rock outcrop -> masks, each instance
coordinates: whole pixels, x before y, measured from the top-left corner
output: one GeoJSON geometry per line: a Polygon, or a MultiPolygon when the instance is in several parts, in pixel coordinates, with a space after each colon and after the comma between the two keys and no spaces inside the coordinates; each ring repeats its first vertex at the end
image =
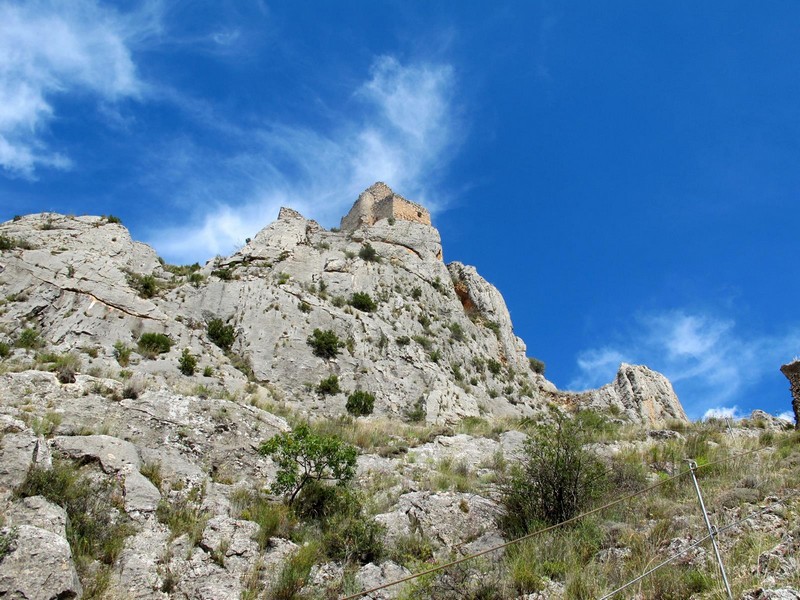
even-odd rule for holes
{"type": "MultiPolygon", "coordinates": [[[[197,271],[165,265],[151,248],[131,240],[126,228],[105,218],[34,214],[0,225],[0,234],[18,246],[1,254],[0,295],[10,299],[3,308],[1,342],[12,343],[21,330],[32,323],[42,341],[51,351],[80,353],[84,369],[106,374],[119,371],[114,346],[118,343],[135,351],[126,370],[171,388],[178,384],[242,390],[252,380],[311,415],[342,414],[348,392],[361,388],[375,395],[375,415],[401,415],[420,409],[428,422],[452,423],[464,417],[486,415],[533,417],[546,414],[556,386],[529,368],[525,344],[514,334],[510,316],[500,293],[471,267],[455,262],[444,265],[440,237],[427,216],[417,217],[416,206],[379,183],[366,190],[356,203],[341,232],[328,231],[291,209],[281,209],[278,219],[231,256],[215,259],[197,271]],[[166,334],[173,340],[172,349],[152,361],[136,352],[136,341],[143,332],[166,334]],[[315,329],[333,331],[343,345],[335,359],[316,357],[306,341],[315,329]],[[216,346],[205,333],[206,325],[215,318],[234,328],[236,340],[229,349],[216,346]],[[179,374],[176,361],[185,349],[199,359],[198,374],[188,378],[179,374]],[[334,374],[345,392],[324,397],[315,391],[316,384],[334,374]],[[367,294],[375,303],[374,310],[350,305],[354,293],[367,294]]],[[[586,405],[599,409],[615,405],[626,418],[656,425],[665,418],[685,418],[667,381],[650,372],[632,367],[622,371],[613,384],[586,398],[586,405]]],[[[16,351],[16,358],[24,361],[24,351],[16,351]]]]}
{"type": "Polygon", "coordinates": [[[622,363],[614,381],[596,390],[570,396],[568,397],[582,408],[609,412],[630,421],[643,423],[652,428],[656,429],[671,420],[688,421],[687,417],[668,379],[662,375],[643,366],[622,363]]]}
{"type": "Polygon", "coordinates": [[[792,406],[795,418],[795,429],[800,429],[800,360],[795,360],[792,362],[781,366],[780,371],[786,376],[790,383],[790,389],[792,396],[792,406]]]}

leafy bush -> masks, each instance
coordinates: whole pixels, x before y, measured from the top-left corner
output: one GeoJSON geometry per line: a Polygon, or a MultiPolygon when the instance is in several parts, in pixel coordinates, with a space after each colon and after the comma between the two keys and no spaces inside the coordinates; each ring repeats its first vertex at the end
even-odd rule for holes
{"type": "Polygon", "coordinates": [[[529,357],[529,365],[532,371],[538,374],[544,375],[545,371],[545,363],[538,359],[533,357],[529,357]]]}
{"type": "Polygon", "coordinates": [[[10,355],[11,351],[10,347],[7,343],[1,342],[0,343],[0,359],[2,359],[6,358],[10,355]]]}
{"type": "Polygon", "coordinates": [[[421,288],[417,287],[413,287],[411,294],[411,297],[416,300],[417,300],[422,296],[422,292],[421,288]]]}
{"type": "Polygon", "coordinates": [[[330,330],[323,331],[319,329],[314,329],[312,335],[307,338],[308,345],[312,347],[314,355],[323,358],[335,358],[339,352],[339,348],[343,345],[334,331],[330,330]]]}
{"type": "Polygon", "coordinates": [[[219,278],[224,281],[230,281],[236,278],[235,275],[234,270],[228,267],[212,270],[211,275],[219,278]]]}
{"type": "Polygon", "coordinates": [[[117,341],[113,347],[113,354],[119,365],[123,367],[128,367],[131,353],[131,349],[125,344],[121,341],[117,341]]]}
{"type": "Polygon", "coordinates": [[[355,416],[363,416],[371,414],[374,408],[375,397],[370,393],[360,390],[356,390],[347,397],[346,410],[351,414],[355,416]]]}
{"type": "Polygon", "coordinates": [[[505,484],[502,502],[504,509],[498,523],[509,536],[517,537],[528,533],[542,523],[552,525],[572,518],[602,495],[607,485],[608,476],[604,467],[598,459],[583,448],[589,433],[579,412],[573,420],[559,413],[554,425],[538,425],[526,443],[523,459],[505,484]]]}
{"type": "Polygon", "coordinates": [[[333,395],[337,394],[341,392],[337,375],[332,375],[325,379],[321,380],[319,384],[317,385],[316,390],[319,394],[328,395],[333,395]]]}
{"type": "Polygon", "coordinates": [[[169,352],[173,342],[167,335],[159,333],[149,332],[141,335],[137,343],[139,353],[148,358],[153,358],[157,355],[169,352]]]}
{"type": "Polygon", "coordinates": [[[379,262],[379,257],[376,250],[369,243],[365,243],[362,247],[359,252],[359,257],[363,260],[369,262],[379,262]]]}
{"type": "Polygon", "coordinates": [[[16,244],[14,239],[10,237],[4,235],[0,235],[0,251],[10,250],[16,247],[16,244]]]}
{"type": "Polygon", "coordinates": [[[364,292],[356,292],[352,294],[350,302],[351,305],[358,310],[365,312],[372,312],[376,310],[377,306],[368,293],[364,292]]]}
{"type": "Polygon", "coordinates": [[[259,450],[261,454],[271,456],[278,466],[276,482],[272,486],[273,493],[287,494],[290,507],[303,488],[312,481],[335,481],[340,484],[346,482],[354,477],[357,451],[355,447],[345,444],[338,437],[321,435],[313,433],[307,424],[302,424],[292,431],[280,434],[263,443],[259,450]]]}
{"type": "Polygon", "coordinates": [[[485,362],[488,369],[492,374],[497,375],[500,373],[502,366],[500,362],[494,359],[489,359],[485,362]]]}
{"type": "Polygon", "coordinates": [[[229,351],[235,340],[236,335],[233,325],[226,325],[220,318],[216,318],[209,321],[207,327],[207,335],[212,342],[224,351],[229,351]]]}
{"type": "Polygon", "coordinates": [[[142,275],[134,273],[128,273],[128,282],[139,294],[143,298],[151,298],[157,294],[159,286],[156,278],[152,275],[142,275]]]}
{"type": "Polygon", "coordinates": [[[19,335],[15,343],[17,347],[29,350],[35,349],[41,347],[42,343],[39,333],[34,328],[26,328],[19,335]]]}
{"type": "Polygon", "coordinates": [[[285,562],[277,578],[271,585],[268,591],[268,597],[272,600],[294,600],[300,591],[306,584],[311,568],[319,559],[320,550],[317,543],[312,542],[301,547],[289,560],[285,562]]]}
{"type": "Polygon", "coordinates": [[[194,375],[197,365],[197,359],[191,353],[187,347],[182,352],[178,362],[179,369],[181,373],[187,376],[194,375]]]}
{"type": "Polygon", "coordinates": [[[405,346],[409,344],[411,340],[408,336],[398,336],[400,337],[396,338],[396,343],[400,346],[405,346]]]}
{"type": "Polygon", "coordinates": [[[121,224],[122,222],[120,218],[111,214],[107,215],[102,216],[106,221],[107,223],[112,224],[121,224]]]}

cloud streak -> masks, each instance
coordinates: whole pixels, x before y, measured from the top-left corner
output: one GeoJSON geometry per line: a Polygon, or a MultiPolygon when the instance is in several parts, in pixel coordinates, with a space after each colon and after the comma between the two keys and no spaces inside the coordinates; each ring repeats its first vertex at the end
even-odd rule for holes
{"type": "Polygon", "coordinates": [[[363,189],[380,179],[404,195],[426,203],[434,212],[443,202],[430,196],[437,179],[460,142],[457,113],[453,101],[456,80],[449,65],[424,63],[404,64],[390,56],[376,58],[367,78],[352,91],[350,108],[335,115],[336,126],[328,133],[296,124],[269,123],[239,136],[240,149],[224,157],[183,139],[164,152],[181,157],[178,168],[173,158],[170,168],[178,170],[163,176],[187,183],[183,193],[185,204],[195,206],[188,225],[154,230],[147,237],[163,256],[174,262],[204,261],[216,254],[227,254],[275,218],[280,206],[290,206],[324,223],[335,224],[363,189]]]}
{"type": "Polygon", "coordinates": [[[55,100],[58,96],[73,92],[87,93],[104,102],[114,102],[124,98],[139,97],[143,88],[131,55],[130,38],[142,32],[134,17],[126,17],[101,6],[93,0],[33,0],[24,2],[0,2],[0,166],[9,174],[31,178],[38,167],[68,168],[71,164],[69,158],[48,147],[44,137],[49,124],[56,117],[55,100]]]}
{"type": "Polygon", "coordinates": [[[800,327],[796,327],[781,335],[744,335],[735,321],[709,314],[674,310],[642,315],[636,318],[629,330],[618,335],[614,343],[600,348],[591,348],[580,353],[577,359],[577,374],[567,386],[571,389],[584,389],[601,385],[611,381],[620,362],[645,364],[665,374],[675,386],[688,414],[694,418],[703,415],[727,414],[738,411],[737,404],[741,404],[744,394],[794,352],[800,343],[800,327]]]}

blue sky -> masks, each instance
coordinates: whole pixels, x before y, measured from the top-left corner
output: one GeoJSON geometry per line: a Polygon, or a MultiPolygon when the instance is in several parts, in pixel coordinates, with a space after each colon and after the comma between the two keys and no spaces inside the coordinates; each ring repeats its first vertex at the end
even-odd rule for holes
{"type": "Polygon", "coordinates": [[[472,264],[505,295],[517,331],[560,388],[583,389],[611,381],[620,361],[648,365],[670,377],[689,415],[697,419],[710,410],[788,412],[788,384],[777,368],[800,353],[799,280],[797,273],[800,161],[800,6],[795,2],[492,2],[359,2],[179,1],[103,2],[92,0],[0,2],[0,219],[37,211],[119,215],[137,239],[149,242],[171,263],[187,263],[227,254],[276,217],[280,205],[292,206],[328,227],[336,225],[361,190],[378,180],[430,207],[443,238],[445,258],[472,264]]]}

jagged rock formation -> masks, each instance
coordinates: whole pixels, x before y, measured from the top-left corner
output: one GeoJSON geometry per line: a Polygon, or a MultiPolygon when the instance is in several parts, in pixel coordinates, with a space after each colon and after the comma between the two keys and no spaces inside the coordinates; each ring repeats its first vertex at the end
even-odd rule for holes
{"type": "Polygon", "coordinates": [[[790,389],[792,396],[792,406],[795,418],[795,429],[800,429],[800,360],[795,360],[792,362],[781,366],[780,371],[786,376],[790,383],[790,389]]]}
{"type": "MultiPolygon", "coordinates": [[[[313,388],[323,379],[336,374],[343,390],[365,389],[376,396],[375,414],[403,415],[419,406],[428,422],[451,422],[467,416],[492,415],[544,416],[551,401],[564,402],[552,384],[529,368],[524,342],[514,335],[510,316],[500,293],[472,268],[457,262],[444,265],[440,238],[427,213],[378,182],[361,195],[338,232],[330,232],[291,209],[282,209],[278,218],[233,255],[209,262],[191,281],[160,261],[151,247],[132,241],[125,227],[98,217],[71,217],[52,214],[30,215],[0,226],[0,236],[24,242],[2,254],[1,294],[10,300],[3,308],[1,341],[11,342],[24,323],[34,324],[49,348],[60,352],[94,348],[83,365],[96,371],[118,370],[112,346],[117,342],[133,347],[142,332],[164,333],[175,342],[172,349],[155,362],[135,355],[128,370],[159,378],[165,385],[188,383],[237,389],[248,382],[234,364],[278,395],[314,414],[342,414],[347,394],[322,397],[313,388]],[[315,329],[334,331],[344,346],[334,360],[314,356],[306,340],[315,329]],[[219,318],[236,329],[236,340],[228,354],[212,343],[204,332],[208,321],[219,318]],[[183,348],[200,358],[200,369],[211,376],[182,377],[175,366],[183,348]],[[377,304],[370,312],[349,305],[354,293],[367,293],[377,304]],[[367,248],[374,249],[376,261],[359,255],[367,248]],[[142,294],[143,280],[152,287],[142,294]]],[[[653,371],[625,369],[611,386],[580,400],[595,409],[615,405],[625,417],[657,426],[662,418],[686,418],[667,381],[653,371]]]]}
{"type": "MultiPolygon", "coordinates": [[[[530,420],[491,420],[496,415],[547,421],[555,408],[590,408],[654,428],[686,417],[667,379],[643,366],[622,365],[614,383],[583,393],[562,392],[529,367],[525,344],[515,335],[503,297],[472,268],[457,262],[444,264],[438,231],[382,183],[361,195],[342,231],[328,231],[289,208],[238,252],[195,269],[166,266],[152,249],[131,239],[126,229],[108,218],[31,215],[0,225],[0,489],[0,598],[82,598],[104,585],[108,598],[208,600],[261,597],[305,546],[278,527],[265,536],[260,511],[280,505],[278,498],[264,493],[277,477],[274,461],[258,452],[259,444],[300,420],[343,415],[347,392],[326,394],[316,389],[320,381],[335,374],[343,390],[363,389],[375,394],[375,415],[354,421],[326,420],[324,426],[356,428],[383,441],[360,444],[354,487],[370,497],[371,511],[366,518],[386,526],[380,534],[389,547],[424,541],[420,548],[439,560],[484,550],[504,541],[497,523],[497,475],[524,456],[530,420]],[[69,532],[70,507],[58,497],[22,492],[33,473],[55,473],[66,465],[73,480],[100,498],[85,505],[108,526],[124,525],[115,553],[88,561],[69,532]],[[307,341],[315,329],[332,330],[341,341],[335,356],[317,357],[307,341]],[[163,354],[136,347],[143,333],[166,333],[174,344],[163,354]],[[213,343],[206,327],[215,318],[232,328],[230,345],[213,343]],[[198,359],[197,372],[187,375],[177,369],[184,349],[198,359]],[[69,352],[73,373],[49,372],[69,352]],[[455,434],[451,424],[476,415],[460,425],[487,428],[455,434]],[[354,301],[354,293],[367,293],[376,306],[354,301]]],[[[324,558],[312,567],[301,592],[312,597],[338,597],[345,590],[363,590],[409,575],[408,564],[398,557],[375,564],[324,558]]],[[[790,581],[798,562],[779,558],[796,552],[796,534],[789,532],[789,519],[768,514],[762,520],[785,537],[757,561],[781,567],[772,584],[790,581]]],[[[597,442],[595,451],[610,464],[621,451],[655,457],[654,446],[684,439],[676,430],[656,430],[622,442],[597,442]]],[[[746,436],[755,437],[779,426],[754,413],[746,436]]],[[[541,591],[526,597],[564,597],[565,585],[547,578],[541,591]]],[[[759,500],[764,494],[749,487],[730,496],[728,505],[759,500]]],[[[395,598],[403,588],[388,588],[373,597],[395,598]]],[[[640,535],[655,528],[649,520],[640,535]]]]}
{"type": "Polygon", "coordinates": [[[671,420],[686,421],[687,417],[668,379],[662,375],[643,366],[622,363],[614,381],[598,389],[574,395],[567,395],[568,401],[574,402],[582,408],[609,412],[631,421],[644,423],[651,427],[656,428],[671,420]]]}

